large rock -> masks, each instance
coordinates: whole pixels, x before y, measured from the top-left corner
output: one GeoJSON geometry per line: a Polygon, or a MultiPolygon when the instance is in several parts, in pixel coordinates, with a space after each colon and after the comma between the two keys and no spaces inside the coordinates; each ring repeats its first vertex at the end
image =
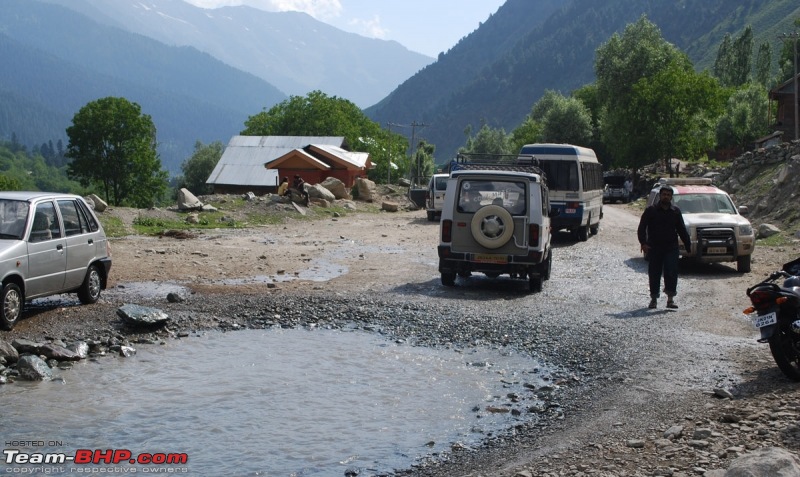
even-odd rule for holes
{"type": "Polygon", "coordinates": [[[76,352],[68,349],[68,348],[51,343],[48,343],[41,346],[38,354],[42,355],[49,359],[55,359],[59,361],[79,361],[82,357],[76,352]]]}
{"type": "Polygon", "coordinates": [[[7,363],[13,363],[17,362],[19,358],[19,354],[16,348],[10,343],[4,340],[0,340],[0,358],[4,360],[7,363]]]}
{"type": "Polygon", "coordinates": [[[349,191],[345,185],[342,181],[336,178],[332,177],[327,177],[320,185],[332,193],[335,199],[350,199],[351,197],[349,191]]]}
{"type": "Polygon", "coordinates": [[[773,447],[762,448],[746,454],[734,460],[722,476],[726,477],[783,477],[800,476],[800,458],[785,449],[773,447]]]}
{"type": "Polygon", "coordinates": [[[34,355],[25,355],[19,358],[17,365],[17,370],[21,378],[33,381],[39,381],[52,378],[52,371],[45,361],[34,355]]]}
{"type": "Polygon", "coordinates": [[[85,197],[86,201],[93,207],[95,211],[100,212],[105,211],[107,207],[107,203],[100,198],[100,197],[95,194],[90,194],[89,196],[85,197]]]}
{"type": "Polygon", "coordinates": [[[368,202],[372,202],[376,196],[377,190],[376,184],[372,181],[368,179],[362,178],[356,178],[356,188],[358,195],[358,199],[364,201],[368,202]]]}
{"type": "Polygon", "coordinates": [[[144,327],[151,327],[164,325],[170,318],[166,313],[159,309],[132,304],[126,304],[117,309],[117,315],[128,325],[144,327]]]}
{"type": "Polygon", "coordinates": [[[186,188],[181,188],[178,194],[177,203],[178,209],[182,211],[187,211],[202,210],[203,206],[202,202],[186,188]]]}
{"type": "Polygon", "coordinates": [[[306,190],[308,193],[310,199],[323,199],[329,202],[333,202],[336,198],[332,192],[320,184],[315,184],[313,185],[306,185],[306,190]]]}

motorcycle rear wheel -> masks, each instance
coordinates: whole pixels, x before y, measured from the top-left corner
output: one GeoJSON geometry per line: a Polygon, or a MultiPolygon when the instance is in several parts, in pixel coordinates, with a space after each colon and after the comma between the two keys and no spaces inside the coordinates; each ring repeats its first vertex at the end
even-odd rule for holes
{"type": "Polygon", "coordinates": [[[773,336],[769,339],[769,345],[771,353],[777,365],[786,377],[794,381],[800,381],[800,353],[795,347],[794,341],[798,340],[798,337],[789,332],[782,330],[777,330],[773,336]]]}

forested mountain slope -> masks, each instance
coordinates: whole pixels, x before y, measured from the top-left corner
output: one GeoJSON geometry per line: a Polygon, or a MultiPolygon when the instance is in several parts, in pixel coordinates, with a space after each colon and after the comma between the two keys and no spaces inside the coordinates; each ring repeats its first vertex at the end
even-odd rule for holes
{"type": "Polygon", "coordinates": [[[485,122],[492,127],[502,127],[508,132],[521,122],[547,88],[567,95],[577,88],[593,82],[595,50],[615,33],[621,33],[627,24],[634,23],[643,15],[660,27],[663,37],[687,53],[699,69],[710,68],[716,56],[718,45],[726,33],[735,34],[749,24],[769,27],[768,32],[756,32],[756,43],[769,40],[773,45],[774,59],[780,50],[780,41],[770,33],[777,30],[792,31],[791,22],[800,15],[800,4],[787,0],[686,0],[679,2],[644,0],[575,0],[555,3],[509,0],[491,18],[432,65],[408,80],[383,101],[367,110],[368,116],[381,123],[409,124],[414,122],[427,124],[416,136],[436,145],[436,161],[446,163],[465,142],[464,129],[471,124],[475,131],[485,122]],[[498,40],[484,33],[493,30],[509,32],[509,36],[520,36],[506,51],[494,51],[498,40]],[[552,8],[560,3],[564,6],[546,18],[543,5],[552,8]]]}

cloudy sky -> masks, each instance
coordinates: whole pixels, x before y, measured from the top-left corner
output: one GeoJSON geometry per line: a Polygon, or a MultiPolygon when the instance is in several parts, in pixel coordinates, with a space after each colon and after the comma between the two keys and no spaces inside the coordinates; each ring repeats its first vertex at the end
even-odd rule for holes
{"type": "Polygon", "coordinates": [[[396,41],[411,50],[433,57],[455,45],[460,39],[473,31],[502,5],[506,0],[184,0],[189,3],[205,8],[225,6],[245,5],[269,11],[303,11],[321,21],[332,25],[342,30],[373,38],[396,41]]]}

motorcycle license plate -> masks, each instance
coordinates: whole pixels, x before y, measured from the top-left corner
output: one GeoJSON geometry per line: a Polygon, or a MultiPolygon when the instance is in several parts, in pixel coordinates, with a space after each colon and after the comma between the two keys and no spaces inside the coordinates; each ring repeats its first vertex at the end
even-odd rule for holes
{"type": "Polygon", "coordinates": [[[777,323],[777,314],[774,312],[772,312],[767,314],[758,316],[754,322],[756,328],[760,328],[771,325],[777,323]]]}
{"type": "Polygon", "coordinates": [[[726,247],[710,247],[706,250],[708,254],[725,254],[727,251],[726,247]]]}

